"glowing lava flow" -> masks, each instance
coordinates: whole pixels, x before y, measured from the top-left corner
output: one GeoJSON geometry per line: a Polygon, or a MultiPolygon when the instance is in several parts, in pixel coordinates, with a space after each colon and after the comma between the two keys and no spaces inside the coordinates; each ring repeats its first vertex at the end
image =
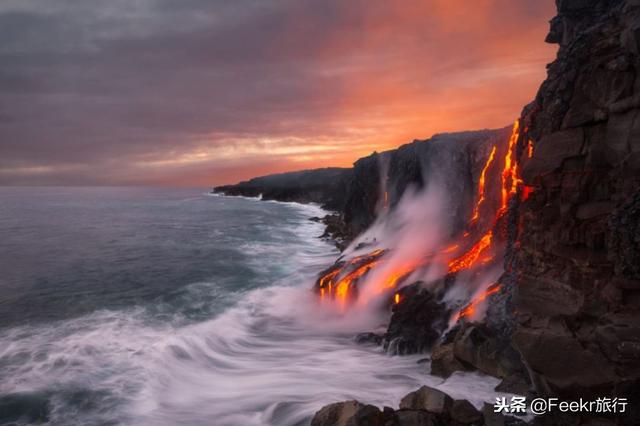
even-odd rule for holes
{"type": "Polygon", "coordinates": [[[469,303],[458,312],[454,315],[453,320],[454,323],[462,318],[466,318],[470,317],[475,314],[478,305],[486,300],[490,296],[498,292],[501,288],[500,284],[497,283],[492,285],[486,290],[482,293],[477,296],[469,303]]]}
{"type": "Polygon", "coordinates": [[[528,141],[527,148],[527,156],[528,158],[532,158],[534,150],[534,147],[533,140],[529,139],[528,141]]]}
{"type": "Polygon", "coordinates": [[[516,120],[513,126],[508,145],[508,149],[505,158],[505,164],[502,172],[501,205],[499,212],[501,213],[505,212],[508,206],[509,197],[516,194],[518,185],[521,182],[518,176],[517,165],[515,161],[515,153],[516,145],[519,135],[519,120],[516,120]]]}
{"type": "MultiPolygon", "coordinates": [[[[397,259],[389,258],[387,249],[378,249],[348,260],[341,260],[332,268],[319,278],[316,285],[321,299],[330,298],[338,303],[343,311],[358,295],[358,303],[366,304],[371,301],[371,297],[386,294],[392,297],[392,303],[400,304],[401,297],[397,290],[406,279],[415,271],[435,262],[440,262],[443,254],[450,260],[444,265],[448,275],[489,264],[495,260],[495,255],[501,251],[496,245],[502,234],[498,225],[507,212],[510,199],[519,193],[525,200],[534,188],[524,186],[519,174],[519,167],[516,156],[520,134],[520,121],[515,120],[505,151],[498,145],[493,145],[481,170],[478,182],[477,197],[469,222],[461,238],[437,249],[430,254],[411,255],[407,258],[397,259]],[[477,224],[482,214],[489,210],[496,211],[493,223],[490,228],[478,229],[477,224]],[[494,181],[491,176],[499,177],[501,182],[499,188],[486,187],[487,181],[494,181]],[[361,292],[357,289],[365,275],[368,282],[366,291],[361,292]],[[469,244],[471,237],[481,236],[473,245],[469,244]],[[503,159],[496,159],[497,152],[505,152],[503,159]],[[496,200],[495,205],[487,206],[490,200],[496,200]],[[375,272],[366,275],[375,268],[375,272]]],[[[478,305],[501,288],[498,284],[494,284],[469,302],[463,309],[454,316],[455,321],[474,314],[478,305]]],[[[530,158],[533,154],[533,141],[527,138],[528,144],[525,148],[525,154],[530,158]]],[[[381,200],[386,210],[389,206],[388,191],[383,191],[381,200]]]]}
{"type": "MultiPolygon", "coordinates": [[[[461,256],[449,262],[448,269],[448,273],[453,273],[458,272],[464,269],[467,269],[475,264],[483,253],[491,246],[493,235],[493,233],[490,229],[474,246],[461,256]]],[[[486,263],[484,257],[480,262],[486,263]]]]}
{"type": "Polygon", "coordinates": [[[474,208],[473,213],[471,218],[471,222],[475,222],[479,217],[479,210],[481,205],[485,199],[485,183],[486,175],[487,171],[494,159],[496,151],[496,146],[494,145],[491,151],[490,155],[481,172],[479,180],[478,189],[478,200],[474,208]]]}

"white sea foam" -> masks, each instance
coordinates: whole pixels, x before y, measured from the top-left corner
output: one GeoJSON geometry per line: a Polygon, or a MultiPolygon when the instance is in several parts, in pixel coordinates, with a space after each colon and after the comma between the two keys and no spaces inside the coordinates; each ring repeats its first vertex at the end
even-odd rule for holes
{"type": "MultiPolygon", "coordinates": [[[[494,398],[495,379],[473,374],[456,374],[446,381],[427,375],[428,365],[416,363],[422,356],[388,356],[378,347],[357,345],[353,340],[354,333],[380,328],[387,318],[384,313],[354,311],[341,314],[329,305],[321,305],[310,290],[315,274],[335,256],[335,249],[317,238],[323,226],[306,220],[299,223],[296,231],[309,240],[308,246],[294,254],[287,266],[292,269],[287,278],[270,286],[222,298],[230,305],[214,318],[186,325],[177,318],[160,321],[143,308],[114,311],[100,311],[81,317],[38,326],[17,326],[0,331],[0,394],[42,395],[51,407],[50,424],[61,425],[114,424],[147,425],[307,425],[314,412],[327,403],[351,399],[382,406],[397,407],[402,396],[424,384],[440,387],[454,397],[469,399],[477,405],[494,398]]],[[[187,302],[197,306],[207,288],[207,282],[186,287],[187,302]]],[[[262,253],[276,248],[268,243],[268,247],[253,246],[258,263],[262,253]]],[[[323,213],[317,206],[298,206],[314,216],[323,213]]]]}

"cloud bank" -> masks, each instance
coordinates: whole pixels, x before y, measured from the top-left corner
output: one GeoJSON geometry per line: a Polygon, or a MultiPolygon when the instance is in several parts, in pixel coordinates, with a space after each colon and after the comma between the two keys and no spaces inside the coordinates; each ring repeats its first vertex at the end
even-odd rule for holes
{"type": "Polygon", "coordinates": [[[111,185],[132,184],[207,185],[227,183],[265,173],[331,165],[347,166],[360,156],[443,131],[506,126],[534,95],[556,48],[542,43],[554,11],[553,0],[479,0],[472,2],[441,0],[409,0],[394,2],[383,0],[240,0],[236,1],[178,0],[4,0],[0,5],[0,164],[0,184],[32,184],[111,185]]]}

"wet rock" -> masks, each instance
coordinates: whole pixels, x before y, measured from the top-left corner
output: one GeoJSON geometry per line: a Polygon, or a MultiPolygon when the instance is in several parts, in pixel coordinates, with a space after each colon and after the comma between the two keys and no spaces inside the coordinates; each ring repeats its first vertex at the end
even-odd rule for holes
{"type": "Polygon", "coordinates": [[[321,236],[321,238],[328,238],[334,242],[339,250],[344,250],[353,237],[350,229],[344,221],[341,214],[331,214],[323,217],[320,221],[326,226],[324,232],[321,236]]]}
{"type": "Polygon", "coordinates": [[[384,339],[384,335],[371,332],[361,333],[357,334],[355,338],[355,342],[359,344],[370,344],[381,345],[384,339]]]}
{"type": "MultiPolygon", "coordinates": [[[[332,404],[321,409],[313,418],[312,426],[338,425],[357,426],[447,426],[480,425],[484,424],[483,414],[479,411],[467,400],[454,400],[448,395],[436,389],[424,386],[415,392],[411,392],[402,399],[398,411],[385,406],[382,410],[374,406],[361,404],[356,401],[350,401],[332,404]]],[[[509,425],[517,423],[508,422],[509,425]]]]}
{"type": "Polygon", "coordinates": [[[444,426],[446,422],[430,413],[424,411],[406,410],[400,410],[395,413],[396,423],[391,423],[392,425],[403,426],[438,426],[440,425],[444,426]]]}
{"type": "Polygon", "coordinates": [[[505,416],[501,413],[495,411],[494,405],[485,402],[483,405],[482,412],[483,419],[486,426],[505,426],[505,416]]]}
{"type": "Polygon", "coordinates": [[[353,400],[351,401],[339,402],[328,405],[320,409],[314,416],[311,422],[311,426],[347,426],[350,419],[355,415],[357,411],[365,406],[357,401],[353,400]]]}
{"type": "Polygon", "coordinates": [[[452,405],[450,409],[450,416],[453,421],[459,424],[464,425],[476,425],[483,424],[483,418],[481,412],[476,409],[469,401],[465,400],[455,400],[452,405]]]}
{"type": "Polygon", "coordinates": [[[506,377],[496,386],[495,390],[499,392],[521,395],[529,395],[531,391],[531,386],[528,382],[523,374],[513,374],[506,377]]]}
{"type": "Polygon", "coordinates": [[[523,374],[523,364],[521,363],[519,354],[515,351],[508,341],[501,340],[490,328],[483,324],[466,324],[460,328],[454,339],[453,349],[454,356],[465,364],[472,366],[478,370],[487,374],[497,377],[505,377],[515,374],[523,374]]]}
{"type": "Polygon", "coordinates": [[[456,371],[464,371],[470,369],[462,363],[459,359],[455,357],[453,343],[448,344],[440,345],[434,348],[431,355],[431,374],[440,377],[447,378],[456,371]]]}
{"type": "Polygon", "coordinates": [[[384,426],[387,421],[393,419],[393,415],[390,415],[388,411],[382,412],[376,407],[372,405],[366,405],[359,408],[353,416],[347,422],[347,426],[384,426]]]}
{"type": "Polygon", "coordinates": [[[406,395],[400,402],[400,409],[425,410],[431,413],[439,414],[448,413],[453,405],[453,400],[450,396],[439,390],[427,386],[423,386],[417,390],[406,395]]]}
{"type": "Polygon", "coordinates": [[[446,327],[446,321],[449,314],[445,304],[438,301],[436,295],[429,291],[422,289],[419,282],[403,289],[401,293],[401,303],[393,307],[393,311],[387,331],[385,335],[384,346],[390,353],[405,354],[417,353],[429,350],[438,339],[446,327]]]}

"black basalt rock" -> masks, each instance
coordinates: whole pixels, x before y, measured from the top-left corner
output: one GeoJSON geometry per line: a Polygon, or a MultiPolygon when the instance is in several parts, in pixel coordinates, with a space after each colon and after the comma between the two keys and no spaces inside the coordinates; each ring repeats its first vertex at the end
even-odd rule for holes
{"type": "Polygon", "coordinates": [[[402,289],[399,304],[394,305],[390,322],[384,338],[384,347],[388,352],[400,354],[408,354],[424,352],[430,349],[439,338],[446,327],[449,312],[445,304],[438,300],[437,295],[421,287],[421,283],[416,283],[402,289]]]}

